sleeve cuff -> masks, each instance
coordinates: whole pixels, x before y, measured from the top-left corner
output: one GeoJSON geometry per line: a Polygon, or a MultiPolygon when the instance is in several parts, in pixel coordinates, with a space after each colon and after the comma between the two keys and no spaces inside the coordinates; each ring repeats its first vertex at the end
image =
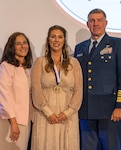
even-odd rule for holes
{"type": "Polygon", "coordinates": [[[115,101],[121,103],[121,90],[118,90],[117,97],[117,101],[115,101]]]}
{"type": "Polygon", "coordinates": [[[64,112],[68,119],[68,117],[69,117],[75,112],[74,109],[73,109],[69,107],[68,109],[64,111],[64,112]]]}
{"type": "Polygon", "coordinates": [[[46,107],[43,107],[42,111],[47,118],[53,114],[53,112],[48,106],[44,106],[46,107]]]}
{"type": "Polygon", "coordinates": [[[121,102],[117,102],[116,104],[116,108],[121,108],[121,102]]]}
{"type": "Polygon", "coordinates": [[[121,90],[118,90],[116,103],[116,108],[121,108],[121,90]]]}

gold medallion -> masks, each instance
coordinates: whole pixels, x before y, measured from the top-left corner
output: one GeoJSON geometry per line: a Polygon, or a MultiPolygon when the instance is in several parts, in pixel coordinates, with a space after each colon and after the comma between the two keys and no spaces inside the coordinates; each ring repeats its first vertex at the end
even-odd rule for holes
{"type": "Polygon", "coordinates": [[[59,86],[55,86],[54,89],[55,93],[60,93],[60,87],[59,86]]]}

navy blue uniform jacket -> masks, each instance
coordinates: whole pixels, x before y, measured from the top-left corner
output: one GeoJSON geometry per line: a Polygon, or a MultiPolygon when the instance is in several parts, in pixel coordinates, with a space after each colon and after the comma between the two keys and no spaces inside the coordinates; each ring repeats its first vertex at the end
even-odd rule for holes
{"type": "Polygon", "coordinates": [[[90,59],[89,55],[88,50],[89,52],[90,39],[76,45],[74,55],[78,60],[79,61],[82,68],[83,74],[83,91],[83,100],[82,105],[79,111],[79,117],[82,119],[110,119],[112,113],[115,107],[121,108],[121,102],[117,102],[117,94],[118,90],[121,90],[121,39],[119,38],[111,37],[106,34],[104,36],[98,45],[96,49],[90,59]]]}

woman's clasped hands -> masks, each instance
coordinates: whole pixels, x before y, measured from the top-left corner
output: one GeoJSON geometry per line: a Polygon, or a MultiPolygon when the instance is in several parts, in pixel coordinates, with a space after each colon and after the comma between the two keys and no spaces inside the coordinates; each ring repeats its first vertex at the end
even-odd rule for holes
{"type": "Polygon", "coordinates": [[[66,117],[65,113],[62,112],[58,115],[55,114],[55,113],[48,117],[47,119],[50,124],[62,123],[67,120],[67,115],[66,117]]]}

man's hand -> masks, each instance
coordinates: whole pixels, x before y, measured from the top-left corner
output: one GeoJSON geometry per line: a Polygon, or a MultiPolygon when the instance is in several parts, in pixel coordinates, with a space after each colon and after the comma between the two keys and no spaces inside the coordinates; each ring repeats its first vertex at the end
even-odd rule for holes
{"type": "Polygon", "coordinates": [[[117,121],[121,120],[121,108],[115,108],[111,116],[111,120],[113,121],[117,121]]]}

